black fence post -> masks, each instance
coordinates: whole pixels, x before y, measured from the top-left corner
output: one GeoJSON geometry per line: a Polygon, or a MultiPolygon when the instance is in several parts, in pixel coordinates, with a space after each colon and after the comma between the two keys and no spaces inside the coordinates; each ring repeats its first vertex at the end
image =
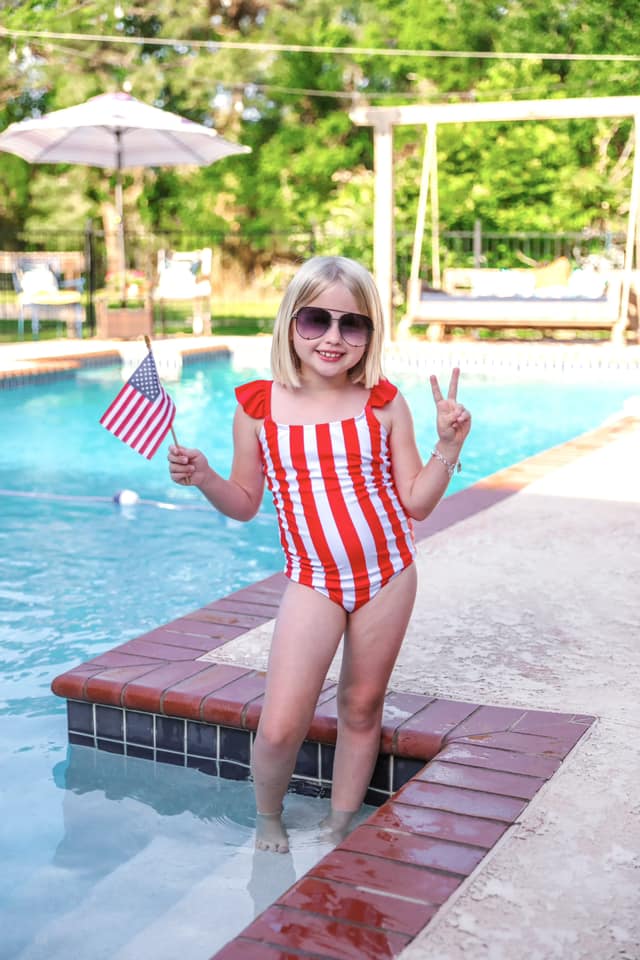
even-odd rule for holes
{"type": "Polygon", "coordinates": [[[85,269],[87,289],[86,310],[86,319],[91,337],[95,336],[96,328],[95,305],[95,294],[96,284],[94,239],[93,222],[89,219],[86,225],[84,238],[85,254],[85,269]]]}
{"type": "Polygon", "coordinates": [[[476,219],[474,222],[473,239],[473,253],[474,267],[478,268],[482,266],[483,259],[482,240],[482,224],[480,219],[476,219]]]}

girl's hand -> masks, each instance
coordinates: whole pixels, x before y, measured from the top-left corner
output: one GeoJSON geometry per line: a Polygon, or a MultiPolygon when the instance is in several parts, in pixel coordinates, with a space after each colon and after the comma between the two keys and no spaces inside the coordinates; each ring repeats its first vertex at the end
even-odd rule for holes
{"type": "Polygon", "coordinates": [[[171,445],[168,452],[169,470],[171,478],[176,484],[198,486],[205,480],[209,467],[207,459],[200,450],[171,445]]]}
{"type": "Polygon", "coordinates": [[[469,433],[471,426],[471,415],[457,400],[457,391],[460,371],[457,367],[453,369],[448,390],[447,399],[443,398],[436,375],[431,375],[430,381],[437,412],[437,430],[439,438],[442,443],[455,445],[459,450],[469,433]]]}

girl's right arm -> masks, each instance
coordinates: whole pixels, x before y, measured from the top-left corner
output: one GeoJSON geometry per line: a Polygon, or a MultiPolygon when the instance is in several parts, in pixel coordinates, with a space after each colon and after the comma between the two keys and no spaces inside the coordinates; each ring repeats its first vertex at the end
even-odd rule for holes
{"type": "Polygon", "coordinates": [[[170,474],[175,483],[196,486],[217,510],[234,519],[245,521],[255,516],[261,505],[264,488],[264,483],[257,430],[261,422],[250,417],[238,405],[233,424],[234,454],[230,477],[227,481],[210,467],[205,456],[199,449],[171,446],[168,454],[170,474]]]}

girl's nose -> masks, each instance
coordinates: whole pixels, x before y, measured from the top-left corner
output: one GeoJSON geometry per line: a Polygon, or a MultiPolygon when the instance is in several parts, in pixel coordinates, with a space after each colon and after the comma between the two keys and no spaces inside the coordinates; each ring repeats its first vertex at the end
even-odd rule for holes
{"type": "Polygon", "coordinates": [[[332,319],[330,327],[326,330],[325,338],[335,343],[339,343],[342,338],[339,325],[339,319],[334,317],[332,319]]]}

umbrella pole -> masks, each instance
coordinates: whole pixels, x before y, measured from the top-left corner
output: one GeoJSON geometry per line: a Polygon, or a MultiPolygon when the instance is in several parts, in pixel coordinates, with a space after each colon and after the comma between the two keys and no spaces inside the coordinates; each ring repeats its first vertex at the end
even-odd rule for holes
{"type": "Polygon", "coordinates": [[[125,236],[124,229],[124,213],[122,171],[121,144],[121,131],[116,129],[117,153],[116,205],[119,256],[121,267],[121,306],[126,306],[127,297],[125,236]]]}

